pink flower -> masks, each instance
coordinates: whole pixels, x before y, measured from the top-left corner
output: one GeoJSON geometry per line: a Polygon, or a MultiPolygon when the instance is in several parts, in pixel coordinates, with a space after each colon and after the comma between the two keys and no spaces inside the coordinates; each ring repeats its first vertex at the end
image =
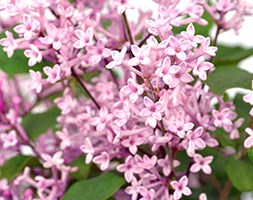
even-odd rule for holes
{"type": "Polygon", "coordinates": [[[61,140],[60,147],[61,150],[63,150],[71,145],[71,143],[68,131],[66,128],[63,128],[63,131],[58,131],[56,132],[56,136],[61,140]]]}
{"type": "Polygon", "coordinates": [[[58,29],[57,27],[52,24],[48,24],[46,27],[46,30],[48,35],[43,38],[40,39],[40,40],[43,44],[52,45],[55,50],[59,50],[61,47],[63,42],[66,37],[67,31],[67,29],[65,28],[58,29]]]}
{"type": "Polygon", "coordinates": [[[60,151],[58,152],[57,152],[52,156],[51,156],[47,154],[41,154],[41,157],[46,161],[43,163],[43,167],[48,168],[50,168],[54,166],[58,167],[64,163],[64,159],[62,157],[62,152],[60,151]]]}
{"type": "Polygon", "coordinates": [[[103,171],[107,170],[109,166],[110,157],[108,153],[104,151],[101,153],[101,155],[94,157],[93,162],[99,165],[100,165],[100,169],[103,171]]]}
{"type": "Polygon", "coordinates": [[[142,109],[140,113],[140,116],[147,117],[146,122],[148,124],[153,128],[157,125],[157,121],[160,121],[162,118],[161,112],[163,112],[163,104],[160,102],[159,101],[155,103],[149,98],[146,95],[143,102],[146,107],[147,108],[142,109]]]}
{"type": "Polygon", "coordinates": [[[39,31],[40,29],[40,24],[38,20],[32,20],[31,16],[27,14],[24,14],[23,17],[23,24],[19,25],[14,28],[14,31],[20,34],[24,34],[24,38],[27,40],[28,40],[32,39],[33,35],[39,31]]]}
{"type": "Polygon", "coordinates": [[[143,187],[141,188],[140,189],[140,193],[142,196],[143,197],[139,200],[154,200],[155,198],[155,191],[156,190],[152,189],[149,190],[143,187]]]}
{"type": "Polygon", "coordinates": [[[253,130],[250,128],[246,128],[245,130],[249,135],[244,142],[244,147],[247,148],[252,148],[253,144],[253,130]]]}
{"type": "Polygon", "coordinates": [[[138,97],[138,96],[142,95],[144,91],[143,87],[138,84],[137,84],[135,80],[131,78],[129,78],[127,82],[127,85],[122,87],[120,91],[125,95],[129,96],[129,99],[131,103],[135,103],[137,101],[138,97]]]}
{"type": "Polygon", "coordinates": [[[139,155],[135,155],[135,160],[137,164],[138,162],[139,167],[143,168],[144,169],[151,170],[154,166],[155,168],[155,166],[157,162],[157,157],[158,156],[154,155],[150,158],[146,155],[142,156],[144,157],[142,159],[139,155]]]}
{"type": "Polygon", "coordinates": [[[184,177],[181,177],[179,181],[173,181],[172,180],[171,185],[174,189],[175,190],[173,196],[174,196],[174,200],[177,200],[181,198],[183,194],[187,196],[191,195],[192,192],[191,191],[189,187],[187,187],[188,182],[188,178],[186,176],[182,176],[184,177]]]}
{"type": "MultiPolygon", "coordinates": [[[[197,47],[197,44],[200,44],[204,39],[204,37],[200,35],[196,35],[195,37],[195,29],[192,23],[190,23],[187,27],[186,31],[181,32],[181,34],[185,40],[186,39],[188,42],[189,40],[192,47],[197,47]]],[[[195,5],[194,6],[195,8],[195,5]]]]}
{"type": "Polygon", "coordinates": [[[48,82],[52,84],[56,83],[57,81],[61,79],[60,72],[61,74],[60,67],[57,63],[53,68],[47,66],[46,65],[43,69],[46,75],[48,76],[47,81],[48,82]]]}
{"type": "Polygon", "coordinates": [[[188,155],[192,156],[195,152],[195,150],[200,149],[202,149],[206,147],[206,145],[204,141],[201,137],[203,133],[204,130],[203,127],[199,127],[193,131],[191,130],[187,132],[186,137],[188,141],[188,146],[187,151],[188,155]]]}
{"type": "MultiPolygon", "coordinates": [[[[169,176],[171,172],[172,166],[171,168],[169,157],[167,154],[164,159],[160,159],[158,160],[158,164],[162,169],[165,176],[169,176]]],[[[174,167],[178,167],[180,164],[180,162],[176,160],[174,160],[173,162],[172,160],[173,166],[174,167]]]]}
{"type": "Polygon", "coordinates": [[[172,36],[170,36],[169,41],[169,47],[166,48],[164,52],[166,54],[170,56],[176,56],[178,59],[183,61],[186,60],[186,55],[185,51],[190,47],[190,43],[187,40],[181,39],[178,40],[178,39],[172,36]]]}
{"type": "Polygon", "coordinates": [[[230,118],[230,110],[229,108],[225,108],[220,111],[214,110],[212,112],[214,119],[214,125],[218,127],[227,126],[231,126],[232,124],[232,122],[230,118]]]}
{"type": "Polygon", "coordinates": [[[131,3],[130,5],[129,0],[113,0],[112,3],[112,5],[116,7],[117,9],[117,11],[119,15],[123,14],[127,8],[132,8],[131,3]]]}
{"type": "Polygon", "coordinates": [[[35,89],[36,92],[39,93],[41,92],[43,83],[42,76],[40,72],[38,71],[36,72],[32,70],[29,70],[30,75],[31,79],[30,84],[28,87],[30,88],[28,89],[35,89]]]}
{"type": "Polygon", "coordinates": [[[94,64],[94,65],[99,63],[102,59],[102,58],[106,58],[110,56],[111,52],[108,48],[105,47],[105,42],[101,39],[100,38],[96,44],[96,46],[87,46],[86,49],[91,55],[92,64],[94,64]]]}
{"type": "Polygon", "coordinates": [[[91,124],[94,126],[96,126],[96,130],[99,132],[100,132],[104,130],[107,124],[108,123],[112,120],[113,116],[112,114],[109,114],[108,109],[106,107],[102,107],[99,112],[99,117],[95,117],[91,119],[91,124]]]}
{"type": "Polygon", "coordinates": [[[204,62],[205,58],[202,56],[198,58],[196,65],[194,65],[193,74],[193,75],[198,76],[200,76],[198,77],[202,80],[206,80],[207,78],[207,74],[206,72],[211,69],[214,65],[212,63],[208,62],[204,62]]]}
{"type": "Polygon", "coordinates": [[[141,183],[139,180],[139,183],[135,177],[134,176],[131,182],[131,186],[128,186],[125,190],[126,193],[130,195],[132,195],[132,200],[137,200],[138,195],[140,192],[141,188],[145,188],[142,186],[141,187],[141,183]]]}
{"type": "Polygon", "coordinates": [[[88,164],[92,161],[94,153],[95,153],[93,146],[89,138],[85,138],[84,144],[81,146],[80,147],[81,151],[85,153],[86,155],[87,153],[86,157],[86,161],[85,159],[86,164],[88,164]]]}
{"type": "Polygon", "coordinates": [[[9,58],[13,55],[15,49],[17,49],[18,45],[15,40],[12,33],[8,31],[6,31],[5,34],[6,34],[6,38],[1,39],[0,41],[0,45],[4,46],[3,51],[4,49],[5,53],[6,51],[9,58]]]}
{"type": "Polygon", "coordinates": [[[137,146],[138,146],[144,143],[145,141],[146,140],[142,137],[140,137],[136,135],[137,136],[130,136],[126,139],[124,139],[121,143],[123,146],[129,148],[129,150],[132,154],[136,154],[138,149],[137,146]]]}
{"type": "Polygon", "coordinates": [[[190,122],[186,122],[184,121],[185,119],[181,116],[177,116],[179,117],[176,117],[175,123],[171,123],[168,128],[169,128],[170,131],[177,134],[180,138],[184,138],[185,137],[185,133],[190,130],[194,127],[194,124],[190,122]]]}
{"type": "Polygon", "coordinates": [[[144,170],[138,166],[135,162],[134,158],[132,156],[128,156],[126,159],[124,164],[121,164],[117,166],[117,170],[120,172],[124,172],[124,176],[127,182],[131,182],[132,181],[134,177],[134,173],[138,173],[137,174],[142,172],[144,170]]]}
{"type": "Polygon", "coordinates": [[[201,46],[201,50],[205,53],[211,56],[215,56],[216,55],[215,51],[216,52],[218,48],[213,46],[210,46],[210,38],[206,38],[202,41],[201,46]]]}
{"type": "Polygon", "coordinates": [[[213,160],[213,156],[202,157],[200,154],[195,154],[193,159],[195,163],[191,166],[190,171],[194,173],[195,173],[201,170],[205,173],[207,174],[211,174],[211,170],[212,171],[210,166],[209,165],[212,161],[213,160]]]}
{"type": "Polygon", "coordinates": [[[89,27],[85,32],[82,30],[81,29],[75,30],[75,35],[76,35],[78,39],[73,45],[75,48],[80,49],[93,44],[93,40],[92,42],[93,36],[93,28],[91,27],[89,27]]]}
{"type": "Polygon", "coordinates": [[[29,45],[29,47],[31,48],[24,51],[24,55],[29,58],[28,65],[30,66],[34,66],[37,62],[41,62],[42,60],[42,55],[38,48],[36,48],[38,47],[32,44],[29,45]]]}
{"type": "Polygon", "coordinates": [[[0,139],[2,140],[3,144],[3,148],[7,148],[15,146],[18,143],[16,131],[14,130],[13,130],[11,131],[7,134],[3,133],[0,134],[0,139]]]}
{"type": "Polygon", "coordinates": [[[68,114],[69,113],[75,108],[77,104],[77,100],[74,98],[69,94],[69,90],[67,88],[64,92],[63,97],[59,97],[54,100],[54,101],[56,104],[61,110],[61,114],[64,115],[68,114]]]}
{"type": "Polygon", "coordinates": [[[111,54],[113,61],[112,61],[106,65],[107,70],[108,69],[111,69],[122,64],[123,61],[126,53],[127,52],[127,48],[125,45],[120,52],[115,50],[111,52],[111,54]]]}
{"type": "Polygon", "coordinates": [[[134,57],[129,60],[129,64],[133,66],[135,66],[140,64],[144,65],[148,65],[150,64],[150,60],[149,56],[151,48],[147,45],[142,46],[141,48],[136,45],[131,45],[131,50],[133,54],[136,57],[134,57]]]}

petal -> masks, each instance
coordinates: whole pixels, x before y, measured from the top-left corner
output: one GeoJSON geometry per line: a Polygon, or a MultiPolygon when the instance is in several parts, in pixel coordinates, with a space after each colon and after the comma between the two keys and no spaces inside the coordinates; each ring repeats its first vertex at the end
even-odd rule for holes
{"type": "Polygon", "coordinates": [[[145,106],[148,108],[152,107],[154,104],[154,103],[149,97],[145,96],[143,101],[145,106]]]}

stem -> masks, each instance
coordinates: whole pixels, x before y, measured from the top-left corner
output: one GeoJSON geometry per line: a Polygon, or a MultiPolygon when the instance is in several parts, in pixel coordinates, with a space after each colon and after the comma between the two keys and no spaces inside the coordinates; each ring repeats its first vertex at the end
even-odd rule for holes
{"type": "Polygon", "coordinates": [[[125,24],[128,37],[129,40],[131,44],[134,44],[134,42],[130,28],[127,18],[125,13],[124,11],[123,16],[124,22],[125,24]]]}
{"type": "Polygon", "coordinates": [[[76,73],[74,69],[72,67],[71,69],[72,75],[77,81],[83,89],[88,95],[94,103],[99,110],[101,107],[97,102],[93,96],[91,94],[82,81],[76,73]]]}
{"type": "Polygon", "coordinates": [[[220,195],[219,200],[226,200],[232,187],[232,184],[230,180],[228,180],[225,185],[225,186],[221,192],[220,195]]]}
{"type": "Polygon", "coordinates": [[[146,41],[152,34],[149,33],[146,37],[142,39],[142,40],[138,45],[140,48],[143,44],[144,46],[144,44],[146,41]]]}

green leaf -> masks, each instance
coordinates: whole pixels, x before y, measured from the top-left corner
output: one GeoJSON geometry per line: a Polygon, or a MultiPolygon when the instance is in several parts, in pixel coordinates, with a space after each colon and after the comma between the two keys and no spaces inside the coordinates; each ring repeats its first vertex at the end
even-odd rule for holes
{"type": "Polygon", "coordinates": [[[237,64],[242,60],[248,57],[253,55],[253,48],[248,49],[238,46],[232,46],[218,45],[218,48],[217,55],[214,57],[213,62],[216,65],[214,66],[226,65],[237,64]]]}
{"type": "MultiPolygon", "coordinates": [[[[10,77],[14,76],[16,74],[21,74],[28,73],[30,69],[34,70],[35,71],[43,71],[43,67],[46,66],[52,66],[54,65],[50,62],[45,60],[42,60],[39,64],[38,62],[35,66],[31,67],[28,66],[28,59],[24,54],[24,50],[20,50],[20,49],[15,50],[13,56],[10,58],[8,57],[6,52],[4,51],[2,46],[0,46],[0,70],[2,70],[7,73],[10,77]]],[[[13,33],[15,39],[16,38],[18,37],[16,33],[11,29],[8,30],[13,33]]],[[[6,37],[5,33],[0,33],[0,39],[6,37]]]]}
{"type": "Polygon", "coordinates": [[[249,159],[252,161],[253,161],[253,148],[248,148],[247,150],[249,159]]]}
{"type": "Polygon", "coordinates": [[[112,196],[120,187],[124,185],[125,181],[123,178],[112,173],[108,172],[104,173],[97,177],[88,180],[80,181],[72,185],[63,197],[63,200],[73,200],[73,196],[75,200],[105,200],[112,196]]]}
{"type": "Polygon", "coordinates": [[[46,112],[33,114],[32,113],[27,115],[24,117],[22,122],[23,126],[27,133],[30,139],[34,140],[40,135],[49,129],[55,127],[57,123],[56,124],[56,119],[60,114],[60,110],[56,107],[54,107],[46,112]]]}
{"type": "Polygon", "coordinates": [[[13,157],[5,162],[3,166],[0,167],[0,179],[6,178],[7,179],[10,181],[12,181],[19,173],[23,171],[23,169],[27,166],[39,166],[41,165],[39,161],[36,157],[19,155],[20,156],[13,157]]]}
{"type": "Polygon", "coordinates": [[[235,110],[238,115],[238,118],[243,118],[244,120],[244,122],[242,126],[241,127],[242,131],[243,130],[247,127],[250,122],[250,116],[249,114],[251,107],[249,104],[243,101],[243,96],[245,95],[238,93],[235,97],[233,101],[233,102],[235,106],[235,110]]]}
{"type": "Polygon", "coordinates": [[[220,66],[215,69],[215,71],[210,74],[206,82],[213,92],[219,95],[223,95],[226,90],[232,88],[240,88],[251,89],[251,81],[253,78],[253,74],[251,74],[244,70],[240,69],[234,65],[228,65],[224,66],[220,66]]]}
{"type": "Polygon", "coordinates": [[[86,179],[89,174],[91,166],[90,164],[86,164],[85,161],[85,160],[84,156],[81,156],[75,159],[71,162],[71,166],[77,166],[78,168],[79,169],[75,172],[71,173],[71,177],[77,180],[81,180],[86,179]]]}
{"type": "Polygon", "coordinates": [[[253,169],[253,165],[251,162],[244,160],[238,160],[233,157],[231,157],[227,159],[225,163],[225,168],[228,176],[233,184],[238,190],[243,191],[252,191],[253,189],[253,172],[252,167],[253,169]]]}

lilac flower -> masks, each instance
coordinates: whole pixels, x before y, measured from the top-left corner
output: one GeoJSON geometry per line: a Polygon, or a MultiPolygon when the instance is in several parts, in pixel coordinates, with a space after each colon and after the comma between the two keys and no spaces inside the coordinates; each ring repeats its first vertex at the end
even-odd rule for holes
{"type": "Polygon", "coordinates": [[[181,34],[183,37],[184,38],[188,41],[190,41],[191,46],[193,47],[197,47],[197,44],[200,44],[204,39],[204,37],[200,35],[196,35],[195,37],[195,29],[192,23],[190,23],[187,27],[186,31],[181,32],[181,34]]]}
{"type": "Polygon", "coordinates": [[[91,124],[94,126],[96,126],[96,130],[99,132],[100,132],[104,130],[107,124],[108,123],[112,120],[113,116],[112,114],[109,114],[108,109],[106,107],[102,107],[99,112],[99,117],[95,117],[91,119],[91,124]]]}
{"type": "Polygon", "coordinates": [[[69,93],[69,90],[65,90],[64,93],[63,97],[60,97],[56,98],[54,102],[55,102],[57,106],[61,109],[61,113],[64,115],[65,115],[71,112],[73,108],[75,108],[77,104],[76,98],[75,100],[69,93]]]}
{"type": "Polygon", "coordinates": [[[86,164],[88,164],[92,161],[94,153],[95,153],[94,148],[89,138],[86,138],[83,145],[81,146],[80,147],[81,151],[83,151],[86,155],[87,153],[86,157],[86,161],[85,159],[86,164]]]}
{"type": "Polygon", "coordinates": [[[247,148],[251,148],[253,145],[253,130],[250,128],[246,128],[245,130],[248,134],[249,135],[244,142],[244,147],[247,148]]]}
{"type": "Polygon", "coordinates": [[[150,50],[151,50],[149,46],[147,45],[145,45],[140,48],[136,45],[131,45],[131,50],[133,54],[136,57],[134,57],[129,60],[129,64],[133,66],[135,66],[139,64],[145,65],[149,65],[150,63],[150,57],[149,59],[150,50]]]}
{"type": "Polygon", "coordinates": [[[129,148],[129,150],[132,154],[136,154],[138,149],[137,146],[138,146],[144,143],[145,141],[145,139],[141,137],[140,138],[137,134],[137,136],[132,136],[126,139],[125,139],[121,142],[123,146],[129,148]]]}
{"type": "Polygon", "coordinates": [[[52,84],[56,83],[57,81],[61,79],[60,72],[61,74],[60,67],[57,63],[53,68],[47,66],[46,65],[43,69],[46,75],[48,76],[47,81],[48,82],[52,84]]]}
{"type": "Polygon", "coordinates": [[[71,142],[68,131],[65,127],[63,130],[64,131],[58,131],[56,132],[56,136],[61,140],[60,147],[61,150],[63,150],[71,145],[71,142]]]}
{"type": "Polygon", "coordinates": [[[189,187],[187,187],[188,182],[188,178],[186,176],[182,176],[184,177],[181,177],[179,181],[172,181],[171,184],[174,189],[175,190],[173,195],[175,200],[177,200],[181,198],[183,194],[187,196],[188,196],[192,193],[189,187]]]}
{"type": "Polygon", "coordinates": [[[94,157],[93,162],[99,165],[100,165],[100,169],[103,171],[107,170],[109,166],[110,157],[109,156],[107,152],[102,152],[101,155],[94,157]]]}
{"type": "Polygon", "coordinates": [[[200,154],[195,154],[193,158],[195,163],[191,166],[190,171],[195,173],[201,170],[205,173],[207,174],[211,174],[211,167],[209,165],[212,161],[213,160],[213,156],[202,157],[200,154]]]}
{"type": "Polygon", "coordinates": [[[204,130],[203,127],[199,127],[193,131],[191,130],[187,132],[186,137],[188,142],[188,146],[187,151],[188,155],[192,156],[194,154],[196,149],[202,149],[206,147],[206,145],[202,138],[201,137],[203,133],[204,130]]]}
{"type": "Polygon", "coordinates": [[[127,182],[131,182],[132,181],[134,177],[134,173],[138,173],[137,174],[142,172],[144,170],[136,164],[134,158],[132,156],[128,156],[126,159],[124,164],[121,164],[117,166],[117,170],[120,172],[124,172],[124,176],[127,182]]]}
{"type": "Polygon", "coordinates": [[[34,66],[37,62],[41,62],[42,60],[42,55],[38,48],[34,45],[32,43],[29,47],[31,48],[24,51],[24,55],[29,58],[28,64],[30,65],[28,66],[34,66]]]}
{"type": "Polygon", "coordinates": [[[115,50],[111,52],[111,54],[113,61],[112,61],[106,65],[107,70],[108,69],[111,69],[122,64],[123,61],[126,53],[127,52],[127,48],[125,45],[120,52],[115,50]]]}
{"type": "Polygon", "coordinates": [[[169,176],[170,172],[171,174],[171,169],[175,167],[178,167],[180,164],[180,162],[176,160],[175,160],[172,162],[173,166],[170,165],[170,162],[169,157],[167,154],[164,159],[160,159],[158,160],[158,164],[162,169],[165,176],[169,176]]]}
{"type": "Polygon", "coordinates": [[[229,126],[233,124],[232,123],[230,117],[230,110],[227,108],[222,109],[221,111],[213,110],[212,113],[214,117],[214,125],[218,127],[221,127],[225,125],[229,126]]]}
{"type": "Polygon", "coordinates": [[[178,40],[178,39],[172,36],[169,39],[169,44],[170,46],[165,49],[165,54],[170,55],[168,56],[173,56],[175,55],[178,59],[183,61],[186,60],[186,55],[185,51],[189,48],[190,44],[187,40],[181,40],[183,39],[178,40]]]}
{"type": "Polygon", "coordinates": [[[0,139],[2,140],[3,144],[3,148],[7,148],[15,146],[18,143],[16,131],[13,130],[11,131],[7,134],[3,133],[0,134],[0,139]]]}
{"type": "Polygon", "coordinates": [[[127,8],[132,8],[131,3],[130,5],[129,0],[113,0],[112,3],[112,5],[116,7],[117,9],[117,13],[120,15],[124,13],[127,8]]]}
{"type": "Polygon", "coordinates": [[[27,14],[24,14],[23,17],[23,24],[19,25],[15,27],[14,26],[14,31],[20,34],[24,34],[24,38],[27,40],[33,39],[32,38],[35,34],[36,33],[40,30],[40,25],[39,21],[36,20],[31,18],[31,16],[27,14]]]}
{"type": "Polygon", "coordinates": [[[61,47],[65,37],[66,37],[67,31],[67,29],[65,28],[59,29],[55,26],[53,24],[49,24],[46,26],[46,30],[48,35],[43,38],[41,38],[41,41],[43,44],[52,45],[55,50],[59,50],[61,47]]]}
{"type": "Polygon", "coordinates": [[[157,121],[159,121],[163,118],[162,117],[161,113],[163,112],[163,107],[162,103],[158,101],[159,102],[154,103],[151,99],[145,96],[143,101],[146,108],[142,109],[140,113],[140,116],[147,117],[145,122],[153,128],[157,125],[157,121]]]}
{"type": "Polygon", "coordinates": [[[39,93],[41,92],[43,83],[42,76],[40,72],[38,71],[36,72],[32,70],[29,70],[30,75],[31,79],[30,85],[28,86],[30,90],[31,89],[35,89],[36,92],[39,93]]]}
{"type": "Polygon", "coordinates": [[[143,197],[139,200],[153,200],[155,196],[155,190],[153,189],[148,190],[145,188],[140,188],[140,193],[142,196],[143,197]]]}
{"type": "Polygon", "coordinates": [[[206,40],[205,38],[203,42],[202,40],[201,47],[202,51],[207,54],[211,56],[215,56],[216,55],[215,51],[216,52],[218,48],[213,46],[210,46],[210,38],[206,38],[206,40]]]}
{"type": "Polygon", "coordinates": [[[131,103],[135,103],[137,101],[138,97],[138,96],[142,95],[144,91],[143,87],[138,84],[133,80],[135,79],[129,78],[127,82],[127,85],[122,87],[120,91],[125,95],[129,96],[129,99],[131,103]]]}
{"type": "Polygon", "coordinates": [[[137,200],[138,194],[139,194],[141,189],[145,187],[141,186],[141,185],[140,181],[137,181],[137,180],[134,176],[131,182],[131,186],[128,186],[125,190],[126,193],[130,195],[132,195],[132,200],[137,200]]]}
{"type": "Polygon", "coordinates": [[[73,45],[75,48],[80,49],[87,46],[92,45],[93,43],[92,38],[93,40],[93,28],[91,27],[89,27],[85,32],[82,30],[81,29],[75,30],[75,35],[76,35],[78,39],[73,45]]]}
{"type": "Polygon", "coordinates": [[[17,49],[18,45],[14,38],[12,33],[8,31],[6,31],[5,34],[6,34],[6,38],[1,39],[0,41],[0,45],[4,46],[3,50],[6,52],[7,52],[8,57],[12,57],[13,54],[15,49],[17,49]]]}
{"type": "Polygon", "coordinates": [[[211,69],[214,65],[212,63],[208,62],[204,62],[204,57],[199,57],[195,66],[194,67],[193,71],[193,75],[198,76],[200,76],[198,77],[202,80],[206,80],[207,79],[207,75],[206,72],[211,69]]]}
{"type": "Polygon", "coordinates": [[[150,158],[146,155],[142,156],[144,157],[142,158],[138,155],[136,155],[135,158],[136,163],[138,163],[138,164],[141,168],[149,170],[153,168],[153,166],[154,168],[157,162],[157,157],[155,155],[150,158]]]}
{"type": "Polygon", "coordinates": [[[58,167],[64,163],[64,159],[62,157],[62,152],[60,151],[58,152],[57,152],[52,156],[51,156],[47,154],[41,154],[42,158],[46,161],[43,164],[44,167],[46,168],[50,168],[54,166],[58,167]]]}

